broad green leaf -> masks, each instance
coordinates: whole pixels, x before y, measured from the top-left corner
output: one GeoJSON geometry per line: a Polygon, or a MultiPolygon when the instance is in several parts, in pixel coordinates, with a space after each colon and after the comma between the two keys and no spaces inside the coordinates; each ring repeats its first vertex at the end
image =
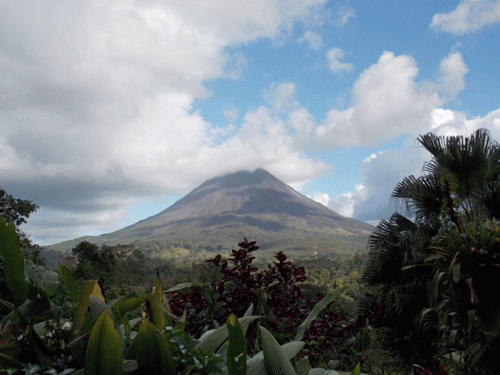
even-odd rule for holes
{"type": "MultiPolygon", "coordinates": [[[[137,362],[136,360],[126,360],[124,361],[123,370],[123,375],[138,375],[137,370],[138,369],[137,362]]],[[[68,372],[68,374],[73,375],[84,375],[84,369],[81,369],[74,372],[68,372]]]]}
{"type": "Polygon", "coordinates": [[[244,314],[243,316],[246,317],[248,317],[252,315],[253,311],[253,302],[248,308],[244,314]]]}
{"type": "Polygon", "coordinates": [[[94,295],[90,295],[89,298],[89,303],[90,315],[92,319],[93,322],[96,322],[99,317],[104,310],[108,309],[108,305],[101,299],[98,296],[94,295]]]}
{"type": "Polygon", "coordinates": [[[51,296],[57,289],[59,285],[59,275],[57,272],[49,270],[42,266],[35,264],[28,259],[25,264],[25,274],[30,278],[36,281],[40,287],[46,291],[51,296]]]}
{"type": "Polygon", "coordinates": [[[71,296],[75,299],[77,299],[79,295],[78,293],[77,284],[76,280],[73,275],[69,270],[69,269],[62,264],[60,264],[60,271],[61,277],[66,284],[70,293],[71,296]]]}
{"type": "Polygon", "coordinates": [[[27,300],[19,307],[19,311],[21,311],[26,318],[32,321],[41,318],[45,317],[47,311],[51,309],[50,301],[47,292],[35,281],[31,279],[28,285],[28,291],[27,300]]]}
{"type": "Polygon", "coordinates": [[[281,348],[287,359],[290,360],[293,358],[301,351],[305,344],[305,342],[301,341],[292,341],[290,342],[285,344],[281,346],[281,348]]]}
{"type": "Polygon", "coordinates": [[[93,328],[88,342],[85,359],[85,375],[123,375],[123,353],[122,346],[119,335],[115,328],[114,323],[107,310],[104,310],[99,318],[93,328]]]}
{"type": "Polygon", "coordinates": [[[439,254],[432,254],[427,257],[424,259],[424,263],[430,263],[436,260],[439,260],[445,257],[443,255],[438,253],[439,254]]]}
{"type": "Polygon", "coordinates": [[[42,337],[48,334],[51,330],[48,324],[53,325],[56,321],[52,319],[49,320],[34,324],[33,327],[33,328],[39,337],[42,337]]]}
{"type": "Polygon", "coordinates": [[[19,244],[17,235],[15,231],[15,227],[13,223],[7,224],[6,219],[0,219],[0,253],[4,261],[4,280],[13,297],[15,306],[20,306],[26,299],[28,291],[28,287],[25,276],[24,267],[24,257],[19,244]]]}
{"type": "Polygon", "coordinates": [[[240,323],[234,314],[231,314],[227,321],[227,325],[229,337],[227,355],[227,366],[229,375],[246,375],[247,362],[246,355],[246,351],[245,338],[240,323]]]}
{"type": "Polygon", "coordinates": [[[290,362],[287,358],[280,345],[268,330],[261,326],[259,328],[260,332],[264,358],[265,367],[268,375],[296,375],[296,374],[290,362]]]}
{"type": "Polygon", "coordinates": [[[162,332],[154,325],[145,319],[140,325],[135,342],[137,361],[138,368],[145,370],[152,374],[164,374],[166,375],[177,374],[176,366],[167,342],[162,332]]]}
{"type": "Polygon", "coordinates": [[[136,360],[125,360],[124,363],[123,371],[123,375],[131,375],[138,369],[138,365],[136,360]]]}
{"type": "Polygon", "coordinates": [[[322,300],[317,303],[299,327],[298,327],[296,336],[294,341],[300,341],[303,337],[310,323],[317,318],[318,314],[330,303],[336,299],[337,299],[339,295],[345,292],[349,288],[343,287],[327,294],[322,300]]]}
{"type": "MultiPolygon", "coordinates": [[[[253,357],[247,361],[247,375],[263,375],[267,374],[265,367],[264,357],[262,350],[253,357]]],[[[282,349],[285,356],[289,361],[293,358],[298,354],[305,344],[306,343],[294,341],[285,344],[281,346],[281,350],[282,349]]]]}
{"type": "MultiPolygon", "coordinates": [[[[253,302],[248,308],[244,314],[243,317],[251,317],[253,312],[253,302]]],[[[247,324],[243,326],[242,327],[244,337],[247,333],[248,327],[249,329],[249,324],[247,324]]]]}
{"type": "Polygon", "coordinates": [[[164,312],[161,306],[163,306],[163,292],[160,277],[156,277],[154,289],[150,306],[151,310],[151,319],[153,323],[161,332],[165,326],[165,319],[164,312]]]}
{"type": "Polygon", "coordinates": [[[184,283],[178,284],[171,288],[165,291],[167,293],[180,292],[185,291],[191,288],[194,284],[189,282],[188,283],[184,283]]]}
{"type": "MultiPolygon", "coordinates": [[[[227,324],[216,329],[210,330],[204,333],[200,338],[197,343],[196,348],[201,350],[208,354],[212,354],[213,353],[226,342],[229,336],[227,324]]],[[[239,319],[243,332],[247,329],[249,324],[254,320],[259,318],[259,316],[252,316],[250,317],[244,317],[239,319]]]]}
{"type": "Polygon", "coordinates": [[[20,362],[16,359],[3,353],[0,353],[0,369],[15,369],[13,368],[20,370],[25,368],[24,364],[20,362]]]}
{"type": "Polygon", "coordinates": [[[247,375],[267,375],[267,373],[265,367],[263,352],[260,352],[251,358],[247,361],[247,375]]]}
{"type": "MultiPolygon", "coordinates": [[[[120,330],[126,335],[130,334],[132,329],[144,319],[142,318],[136,318],[129,321],[127,319],[124,323],[120,325],[120,330]]],[[[122,318],[122,320],[124,319],[126,318],[122,318]]]]}
{"type": "Polygon", "coordinates": [[[320,368],[314,368],[310,370],[307,375],[339,375],[339,373],[334,370],[328,370],[320,368]]]}
{"type": "Polygon", "coordinates": [[[92,280],[84,282],[80,292],[80,296],[73,320],[73,330],[76,331],[82,329],[85,320],[85,316],[89,307],[90,300],[90,296],[93,295],[99,298],[104,302],[105,300],[100,286],[97,280],[92,280]]]}
{"type": "Polygon", "coordinates": [[[66,347],[73,357],[83,366],[85,363],[85,355],[87,346],[90,336],[90,332],[89,332],[75,339],[66,345],[66,347]]]}
{"type": "Polygon", "coordinates": [[[131,298],[123,299],[116,304],[112,309],[115,315],[118,320],[122,318],[125,314],[135,310],[142,306],[148,298],[147,293],[141,296],[136,298],[131,298]]]}
{"type": "Polygon", "coordinates": [[[296,363],[295,368],[297,375],[307,375],[312,368],[309,362],[307,356],[306,358],[302,358],[296,363]]]}
{"type": "Polygon", "coordinates": [[[359,362],[353,370],[351,375],[361,375],[361,366],[359,362]]]}

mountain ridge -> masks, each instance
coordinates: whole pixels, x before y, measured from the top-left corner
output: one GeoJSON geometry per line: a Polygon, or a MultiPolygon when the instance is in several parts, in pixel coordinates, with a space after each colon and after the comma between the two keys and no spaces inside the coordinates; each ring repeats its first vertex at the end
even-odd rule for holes
{"type": "MultiPolygon", "coordinates": [[[[149,242],[165,243],[169,241],[178,242],[189,242],[201,248],[204,243],[211,248],[224,248],[233,246],[245,236],[257,240],[261,247],[269,251],[289,249],[316,251],[323,253],[337,252],[363,251],[369,235],[373,229],[371,225],[355,219],[346,218],[296,191],[265,170],[257,168],[254,172],[242,171],[216,177],[206,181],[169,207],[159,213],[117,231],[85,239],[100,245],[105,244],[109,245],[130,243],[137,244],[149,242]]],[[[69,242],[75,243],[76,239],[69,242]]]]}

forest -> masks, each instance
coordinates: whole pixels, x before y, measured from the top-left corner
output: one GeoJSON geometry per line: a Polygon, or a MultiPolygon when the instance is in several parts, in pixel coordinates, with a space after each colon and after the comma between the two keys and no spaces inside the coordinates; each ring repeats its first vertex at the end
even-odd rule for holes
{"type": "Polygon", "coordinates": [[[430,153],[430,161],[424,164],[422,176],[408,176],[396,184],[392,194],[398,208],[388,220],[382,220],[368,239],[367,252],[341,257],[301,259],[298,265],[279,251],[268,265],[258,261],[259,244],[249,238],[235,238],[235,249],[226,254],[219,254],[216,248],[208,259],[181,265],[170,259],[158,259],[128,245],[100,246],[84,241],[73,248],[72,256],[54,267],[48,266],[41,248],[29,240],[20,227],[38,207],[0,189],[0,374],[274,374],[420,374],[431,375],[500,374],[500,328],[500,197],[500,147],[483,128],[468,136],[439,137],[432,133],[421,135],[417,142],[430,153]]]}

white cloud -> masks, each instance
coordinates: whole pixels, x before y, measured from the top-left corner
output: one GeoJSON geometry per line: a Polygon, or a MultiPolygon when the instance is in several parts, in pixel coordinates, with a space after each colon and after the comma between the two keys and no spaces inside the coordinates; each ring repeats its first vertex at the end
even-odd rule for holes
{"type": "Polygon", "coordinates": [[[328,207],[331,200],[330,196],[327,193],[315,192],[311,195],[308,195],[309,198],[327,207],[328,207]]]}
{"type": "Polygon", "coordinates": [[[327,51],[327,55],[329,67],[331,71],[335,73],[348,72],[352,71],[355,66],[351,63],[346,63],[341,61],[344,57],[344,51],[337,47],[335,47],[327,51]]]}
{"type": "Polygon", "coordinates": [[[302,37],[297,40],[297,43],[300,44],[307,43],[310,49],[317,51],[321,50],[323,48],[324,44],[324,43],[321,36],[320,35],[308,30],[309,31],[306,31],[302,37]]]}
{"type": "Polygon", "coordinates": [[[431,22],[430,27],[436,30],[450,33],[459,36],[476,31],[484,27],[493,25],[500,22],[500,1],[482,0],[462,0],[455,10],[448,13],[439,13],[434,15],[431,22]]]}
{"type": "Polygon", "coordinates": [[[211,31],[218,38],[222,39],[226,44],[243,43],[249,42],[261,37],[277,38],[283,30],[289,29],[297,20],[306,20],[325,4],[325,0],[305,0],[277,1],[261,0],[238,2],[223,0],[215,0],[208,2],[198,2],[195,7],[191,2],[165,1],[161,4],[166,4],[183,19],[192,24],[198,25],[203,30],[211,31]]]}
{"type": "Polygon", "coordinates": [[[377,154],[377,158],[370,158],[363,163],[362,170],[362,188],[354,194],[349,202],[353,217],[366,221],[374,221],[382,219],[388,219],[393,212],[395,207],[393,202],[390,197],[395,185],[405,177],[413,174],[417,176],[421,174],[423,163],[427,157],[425,151],[421,148],[416,147],[416,143],[413,141],[408,142],[404,150],[386,150],[377,154]]]}
{"type": "Polygon", "coordinates": [[[346,26],[349,21],[350,20],[356,16],[356,13],[354,9],[345,5],[341,6],[338,12],[336,17],[333,22],[334,26],[338,28],[338,29],[342,29],[346,26]]]}
{"type": "MultiPolygon", "coordinates": [[[[408,133],[420,133],[433,128],[443,133],[485,126],[500,133],[500,111],[494,112],[483,118],[467,120],[464,113],[438,111],[441,102],[437,94],[427,92],[415,81],[418,70],[413,59],[387,52],[359,77],[353,89],[352,106],[345,110],[332,109],[319,126],[310,112],[295,99],[296,85],[291,82],[271,85],[264,95],[269,108],[261,107],[244,113],[241,128],[214,126],[193,110],[193,102],[211,95],[204,84],[219,78],[240,79],[247,64],[245,56],[235,51],[238,46],[264,38],[278,39],[289,34],[294,24],[320,25],[330,13],[324,9],[325,0],[260,0],[240,2],[221,0],[196,3],[179,1],[113,0],[104,2],[85,0],[31,2],[20,0],[0,3],[0,172],[3,188],[18,197],[31,200],[43,207],[29,223],[30,232],[43,242],[82,235],[90,230],[112,230],[126,218],[127,209],[147,196],[160,197],[184,194],[201,182],[217,174],[262,167],[298,189],[306,182],[329,169],[325,163],[306,155],[301,147],[307,143],[326,147],[374,144],[408,133]]],[[[443,64],[440,91],[451,96],[460,93],[466,68],[460,56],[452,53],[443,64]]],[[[370,176],[363,181],[363,187],[344,197],[353,213],[363,212],[361,202],[367,206],[376,198],[376,187],[383,183],[370,176]]],[[[338,48],[330,50],[332,70],[352,71],[352,64],[343,62],[344,52],[338,48]]],[[[343,28],[355,15],[354,10],[344,6],[339,13],[338,27],[343,28]]],[[[238,109],[230,106],[223,112],[232,123],[238,119],[238,109]]],[[[320,40],[312,33],[303,36],[312,48],[317,48],[320,40]]],[[[367,176],[377,169],[366,167],[367,176]]]]}
{"type": "MultiPolygon", "coordinates": [[[[113,154],[113,158],[130,181],[140,181],[154,191],[173,189],[172,193],[178,193],[188,186],[192,187],[215,175],[222,174],[226,171],[233,171],[263,167],[282,176],[289,182],[297,182],[306,176],[313,176],[325,169],[325,164],[306,157],[296,149],[293,139],[289,134],[285,123],[264,107],[245,114],[241,128],[228,137],[215,143],[206,135],[213,129],[198,113],[191,113],[192,98],[171,93],[146,103],[143,110],[143,116],[120,130],[113,154]]],[[[292,98],[287,93],[288,84],[276,86],[275,104],[279,105],[292,98]]]]}
{"type": "Polygon", "coordinates": [[[467,119],[465,113],[458,112],[448,109],[438,108],[433,111],[432,116],[432,132],[439,132],[440,135],[447,136],[456,135],[457,133],[461,134],[465,134],[469,133],[467,125],[467,119]]]}
{"type": "Polygon", "coordinates": [[[367,163],[377,158],[378,155],[376,154],[372,154],[370,155],[366,158],[365,158],[363,162],[366,163],[367,163]]]}
{"type": "MultiPolygon", "coordinates": [[[[22,164],[18,150],[0,147],[0,160],[15,163],[9,176],[7,166],[0,165],[10,183],[1,184],[8,191],[17,191],[17,196],[33,200],[45,208],[30,219],[30,225],[26,227],[39,243],[62,240],[69,237],[76,237],[93,230],[109,231],[116,228],[126,217],[127,209],[147,195],[163,196],[184,194],[205,180],[225,173],[262,167],[299,190],[306,182],[327,170],[327,165],[306,156],[297,149],[294,141],[287,131],[288,126],[264,107],[246,114],[240,130],[214,144],[210,138],[213,128],[196,113],[191,113],[192,97],[171,92],[146,102],[141,111],[141,117],[112,132],[103,132],[95,137],[95,141],[101,140],[102,147],[92,148],[101,151],[91,159],[88,154],[80,161],[76,155],[69,168],[53,168],[50,178],[41,175],[40,167],[28,160],[22,164]],[[39,180],[33,181],[33,175],[40,176],[39,180]],[[23,174],[18,174],[24,164],[23,174]],[[59,192],[55,198],[53,191],[59,192]]],[[[71,143],[77,155],[84,152],[84,148],[93,142],[71,143]]]]}
{"type": "Polygon", "coordinates": [[[317,125],[314,117],[307,109],[303,107],[299,107],[290,112],[289,116],[286,123],[290,128],[290,132],[293,136],[295,141],[299,147],[301,146],[305,146],[308,144],[310,135],[313,132],[317,125]]]}
{"type": "Polygon", "coordinates": [[[295,95],[296,87],[294,83],[288,82],[284,82],[278,85],[273,82],[264,92],[263,96],[269,105],[276,113],[281,114],[285,113],[298,107],[299,105],[298,101],[295,99],[295,95]]]}
{"type": "Polygon", "coordinates": [[[336,197],[334,201],[333,199],[328,206],[329,208],[343,216],[349,217],[353,217],[355,205],[358,205],[366,200],[368,197],[365,186],[363,184],[359,184],[355,186],[355,191],[342,194],[336,197]]]}
{"type": "Polygon", "coordinates": [[[441,92],[444,98],[448,101],[452,101],[456,100],[460,92],[462,92],[465,88],[465,76],[469,71],[460,52],[455,52],[442,59],[440,63],[440,76],[436,85],[435,84],[435,89],[441,92]]]}
{"type": "Polygon", "coordinates": [[[341,145],[353,146],[368,145],[373,145],[404,134],[418,134],[429,130],[432,111],[441,105],[442,101],[437,94],[423,90],[415,80],[418,73],[418,69],[414,60],[406,55],[396,56],[391,52],[384,52],[376,63],[363,72],[354,85],[353,92],[353,105],[345,110],[332,109],[315,131],[314,142],[317,146],[330,147],[341,145]]]}
{"type": "MultiPolygon", "coordinates": [[[[324,0],[288,1],[261,0],[240,2],[218,0],[194,5],[190,2],[113,0],[104,2],[86,0],[61,2],[50,0],[40,3],[20,0],[15,2],[0,2],[0,169],[2,188],[18,197],[32,200],[44,208],[30,220],[30,230],[39,239],[47,241],[79,236],[91,229],[110,229],[125,218],[128,208],[147,196],[160,197],[185,193],[204,180],[214,175],[249,167],[265,167],[290,183],[301,184],[326,168],[325,164],[307,157],[297,150],[284,129],[288,126],[271,118],[269,128],[263,128],[258,122],[268,121],[264,113],[258,111],[247,114],[243,130],[215,127],[192,110],[193,101],[210,95],[204,83],[217,78],[239,79],[247,63],[243,55],[226,51],[261,38],[279,38],[299,22],[308,22],[311,11],[314,18],[324,5],[324,0]]],[[[225,112],[234,121],[238,112],[233,109],[225,112]]]]}
{"type": "MultiPolygon", "coordinates": [[[[362,184],[355,187],[355,191],[346,193],[334,198],[330,204],[330,208],[344,215],[375,223],[381,219],[388,219],[396,209],[396,203],[390,196],[396,184],[409,175],[421,176],[423,164],[430,159],[430,154],[415,141],[418,135],[413,135],[408,138],[403,148],[399,150],[387,150],[371,155],[365,159],[362,168],[362,184]]],[[[489,130],[493,139],[500,141],[500,110],[493,111],[485,116],[472,119],[468,119],[464,113],[439,108],[432,112],[432,132],[440,136],[464,135],[468,136],[481,127],[489,130]]]]}

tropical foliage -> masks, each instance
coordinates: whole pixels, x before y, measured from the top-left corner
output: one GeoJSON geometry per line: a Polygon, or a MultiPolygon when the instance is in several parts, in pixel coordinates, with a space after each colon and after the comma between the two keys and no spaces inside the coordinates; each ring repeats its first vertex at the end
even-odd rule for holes
{"type": "Polygon", "coordinates": [[[432,160],[424,165],[424,175],[420,177],[409,176],[395,186],[392,196],[401,203],[401,210],[393,215],[389,221],[382,221],[369,240],[370,256],[363,280],[374,288],[365,302],[377,303],[384,309],[384,317],[379,322],[386,346],[394,356],[408,364],[417,363],[433,368],[440,362],[446,361],[458,371],[481,374],[500,373],[500,368],[493,355],[499,348],[500,306],[498,302],[500,295],[492,286],[500,280],[498,232],[500,228],[496,220],[500,218],[500,146],[492,140],[486,130],[481,129],[468,137],[438,137],[431,133],[422,136],[417,140],[432,156],[432,160]]]}
{"type": "MultiPolygon", "coordinates": [[[[193,335],[198,335],[209,326],[218,326],[224,323],[230,315],[241,316],[251,304],[261,317],[260,323],[268,329],[280,343],[285,343],[294,337],[300,337],[305,343],[302,355],[307,355],[311,363],[315,365],[328,364],[333,357],[337,367],[352,367],[358,362],[366,362],[366,357],[362,355],[368,349],[367,338],[370,334],[367,322],[376,315],[375,311],[369,309],[351,319],[339,311],[340,305],[332,302],[347,288],[337,288],[337,293],[308,295],[302,287],[307,278],[304,267],[296,267],[281,251],[275,255],[275,261],[262,270],[254,266],[252,253],[260,248],[253,241],[249,242],[245,239],[229,258],[225,259],[220,255],[206,261],[216,266],[221,274],[220,281],[212,283],[208,286],[193,286],[180,291],[168,294],[169,304],[172,312],[177,315],[187,312],[186,330],[193,335]],[[355,346],[364,339],[365,345],[355,346]]],[[[250,335],[249,352],[254,352],[259,348],[250,335]]]]}
{"type": "MultiPolygon", "coordinates": [[[[230,314],[224,323],[212,328],[207,327],[197,340],[185,330],[189,320],[185,309],[180,316],[172,312],[167,296],[187,286],[183,285],[164,291],[158,274],[150,292],[132,298],[120,297],[109,302],[105,296],[105,290],[97,280],[85,281],[79,288],[75,277],[62,265],[60,271],[61,282],[66,284],[75,306],[73,317],[66,321],[60,319],[58,309],[51,299],[59,281],[50,274],[25,274],[25,263],[13,225],[7,225],[4,219],[0,224],[0,251],[6,264],[5,273],[6,283],[15,300],[12,304],[2,301],[11,311],[1,322],[0,369],[9,374],[37,374],[41,373],[66,374],[250,374],[338,374],[335,370],[313,369],[306,357],[294,360],[305,344],[302,339],[308,327],[323,309],[343,291],[335,291],[316,304],[298,327],[297,333],[282,344],[278,342],[270,331],[261,325],[261,315],[255,315],[252,302],[238,319],[235,314],[230,314]],[[249,350],[248,338],[252,338],[252,347],[256,350],[249,350]]],[[[256,244],[245,242],[250,247],[256,244]]],[[[354,372],[359,373],[359,365],[354,372]]]]}

